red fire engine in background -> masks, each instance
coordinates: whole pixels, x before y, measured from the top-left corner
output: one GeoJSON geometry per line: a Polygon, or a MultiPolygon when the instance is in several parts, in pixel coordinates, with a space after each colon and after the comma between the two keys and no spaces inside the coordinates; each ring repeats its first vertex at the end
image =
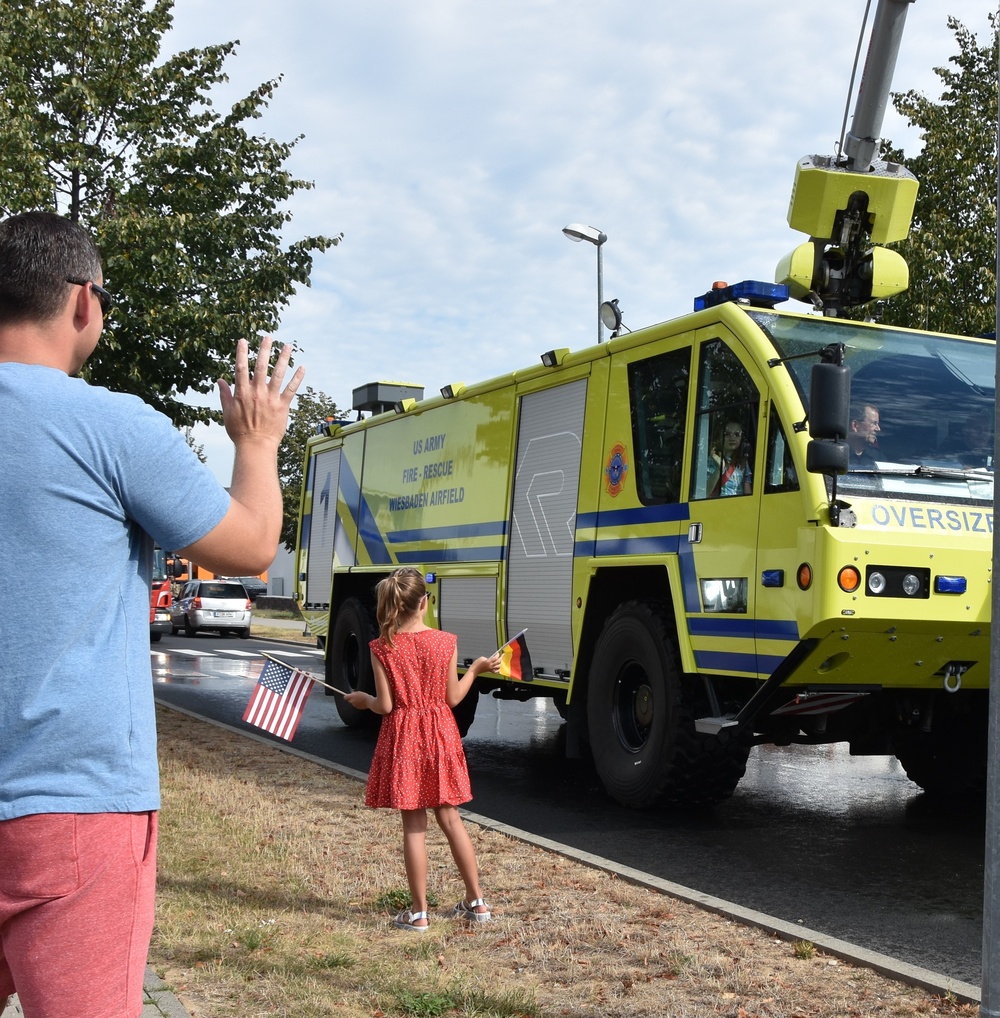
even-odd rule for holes
{"type": "Polygon", "coordinates": [[[155,642],[160,640],[164,632],[170,632],[171,624],[172,589],[171,584],[178,563],[171,554],[157,546],[154,548],[151,584],[150,609],[150,641],[155,642]]]}
{"type": "Polygon", "coordinates": [[[150,585],[150,643],[156,643],[164,633],[170,632],[170,609],[173,604],[173,591],[171,584],[187,572],[186,564],[174,556],[173,552],[166,552],[158,544],[153,550],[153,575],[150,585]]]}

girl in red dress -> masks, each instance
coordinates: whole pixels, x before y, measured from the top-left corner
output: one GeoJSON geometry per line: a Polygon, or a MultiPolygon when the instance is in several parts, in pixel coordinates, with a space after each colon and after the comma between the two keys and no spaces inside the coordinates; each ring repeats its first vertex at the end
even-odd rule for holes
{"type": "Polygon", "coordinates": [[[428,808],[433,808],[465,885],[466,897],[453,908],[454,916],[482,923],[490,921],[491,912],[483,897],[474,848],[457,807],[472,798],[466,759],[452,709],[462,701],[481,672],[499,670],[500,655],[478,658],[459,679],[457,672],[457,636],[428,627],[424,622],[428,601],[423,575],[416,569],[404,566],[379,582],[376,589],[380,637],[370,643],[376,695],[357,690],[344,696],[352,706],[384,715],[368,778],[365,801],[368,806],[400,809],[403,827],[403,855],[413,906],[399,913],[392,922],[400,928],[424,933],[428,928],[426,883],[427,871],[426,834],[428,808]]]}

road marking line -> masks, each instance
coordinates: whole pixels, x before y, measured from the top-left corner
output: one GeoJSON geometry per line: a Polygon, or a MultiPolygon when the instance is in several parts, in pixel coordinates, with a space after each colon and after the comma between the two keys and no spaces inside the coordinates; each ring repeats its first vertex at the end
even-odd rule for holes
{"type": "MultiPolygon", "coordinates": [[[[248,650],[226,649],[220,649],[216,651],[209,651],[185,648],[150,648],[151,656],[165,657],[173,654],[195,658],[213,657],[248,658],[262,658],[262,653],[248,650]]],[[[323,650],[310,650],[300,651],[288,651],[282,650],[282,656],[290,658],[308,658],[320,661],[323,657],[323,650]]]]}

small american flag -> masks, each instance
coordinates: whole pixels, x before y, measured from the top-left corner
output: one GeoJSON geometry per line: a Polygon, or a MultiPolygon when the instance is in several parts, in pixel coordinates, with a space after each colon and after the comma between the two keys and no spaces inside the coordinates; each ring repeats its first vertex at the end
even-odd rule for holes
{"type": "Polygon", "coordinates": [[[267,659],[243,717],[246,722],[290,742],[295,734],[314,681],[310,675],[275,660],[267,659]]]}

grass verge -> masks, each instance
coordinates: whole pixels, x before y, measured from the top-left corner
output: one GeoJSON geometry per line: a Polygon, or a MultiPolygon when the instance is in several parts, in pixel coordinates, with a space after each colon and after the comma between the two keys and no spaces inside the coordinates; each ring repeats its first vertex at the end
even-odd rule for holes
{"type": "Polygon", "coordinates": [[[195,1017],[386,1018],[390,1016],[494,1018],[675,1018],[904,1018],[978,1015],[978,1008],[938,997],[785,941],[470,824],[495,922],[471,926],[448,918],[449,907],[463,896],[445,841],[432,824],[428,834],[430,890],[436,903],[426,935],[393,930],[391,916],[406,896],[397,813],[365,809],[361,784],[297,757],[164,708],[158,708],[163,789],[157,922],[149,961],[195,1017]]]}
{"type": "Polygon", "coordinates": [[[254,609],[251,625],[251,634],[254,638],[276,640],[306,644],[313,647],[317,646],[316,637],[308,632],[306,621],[302,616],[290,612],[254,609]],[[274,621],[299,623],[293,627],[286,625],[275,625],[274,621]]]}

